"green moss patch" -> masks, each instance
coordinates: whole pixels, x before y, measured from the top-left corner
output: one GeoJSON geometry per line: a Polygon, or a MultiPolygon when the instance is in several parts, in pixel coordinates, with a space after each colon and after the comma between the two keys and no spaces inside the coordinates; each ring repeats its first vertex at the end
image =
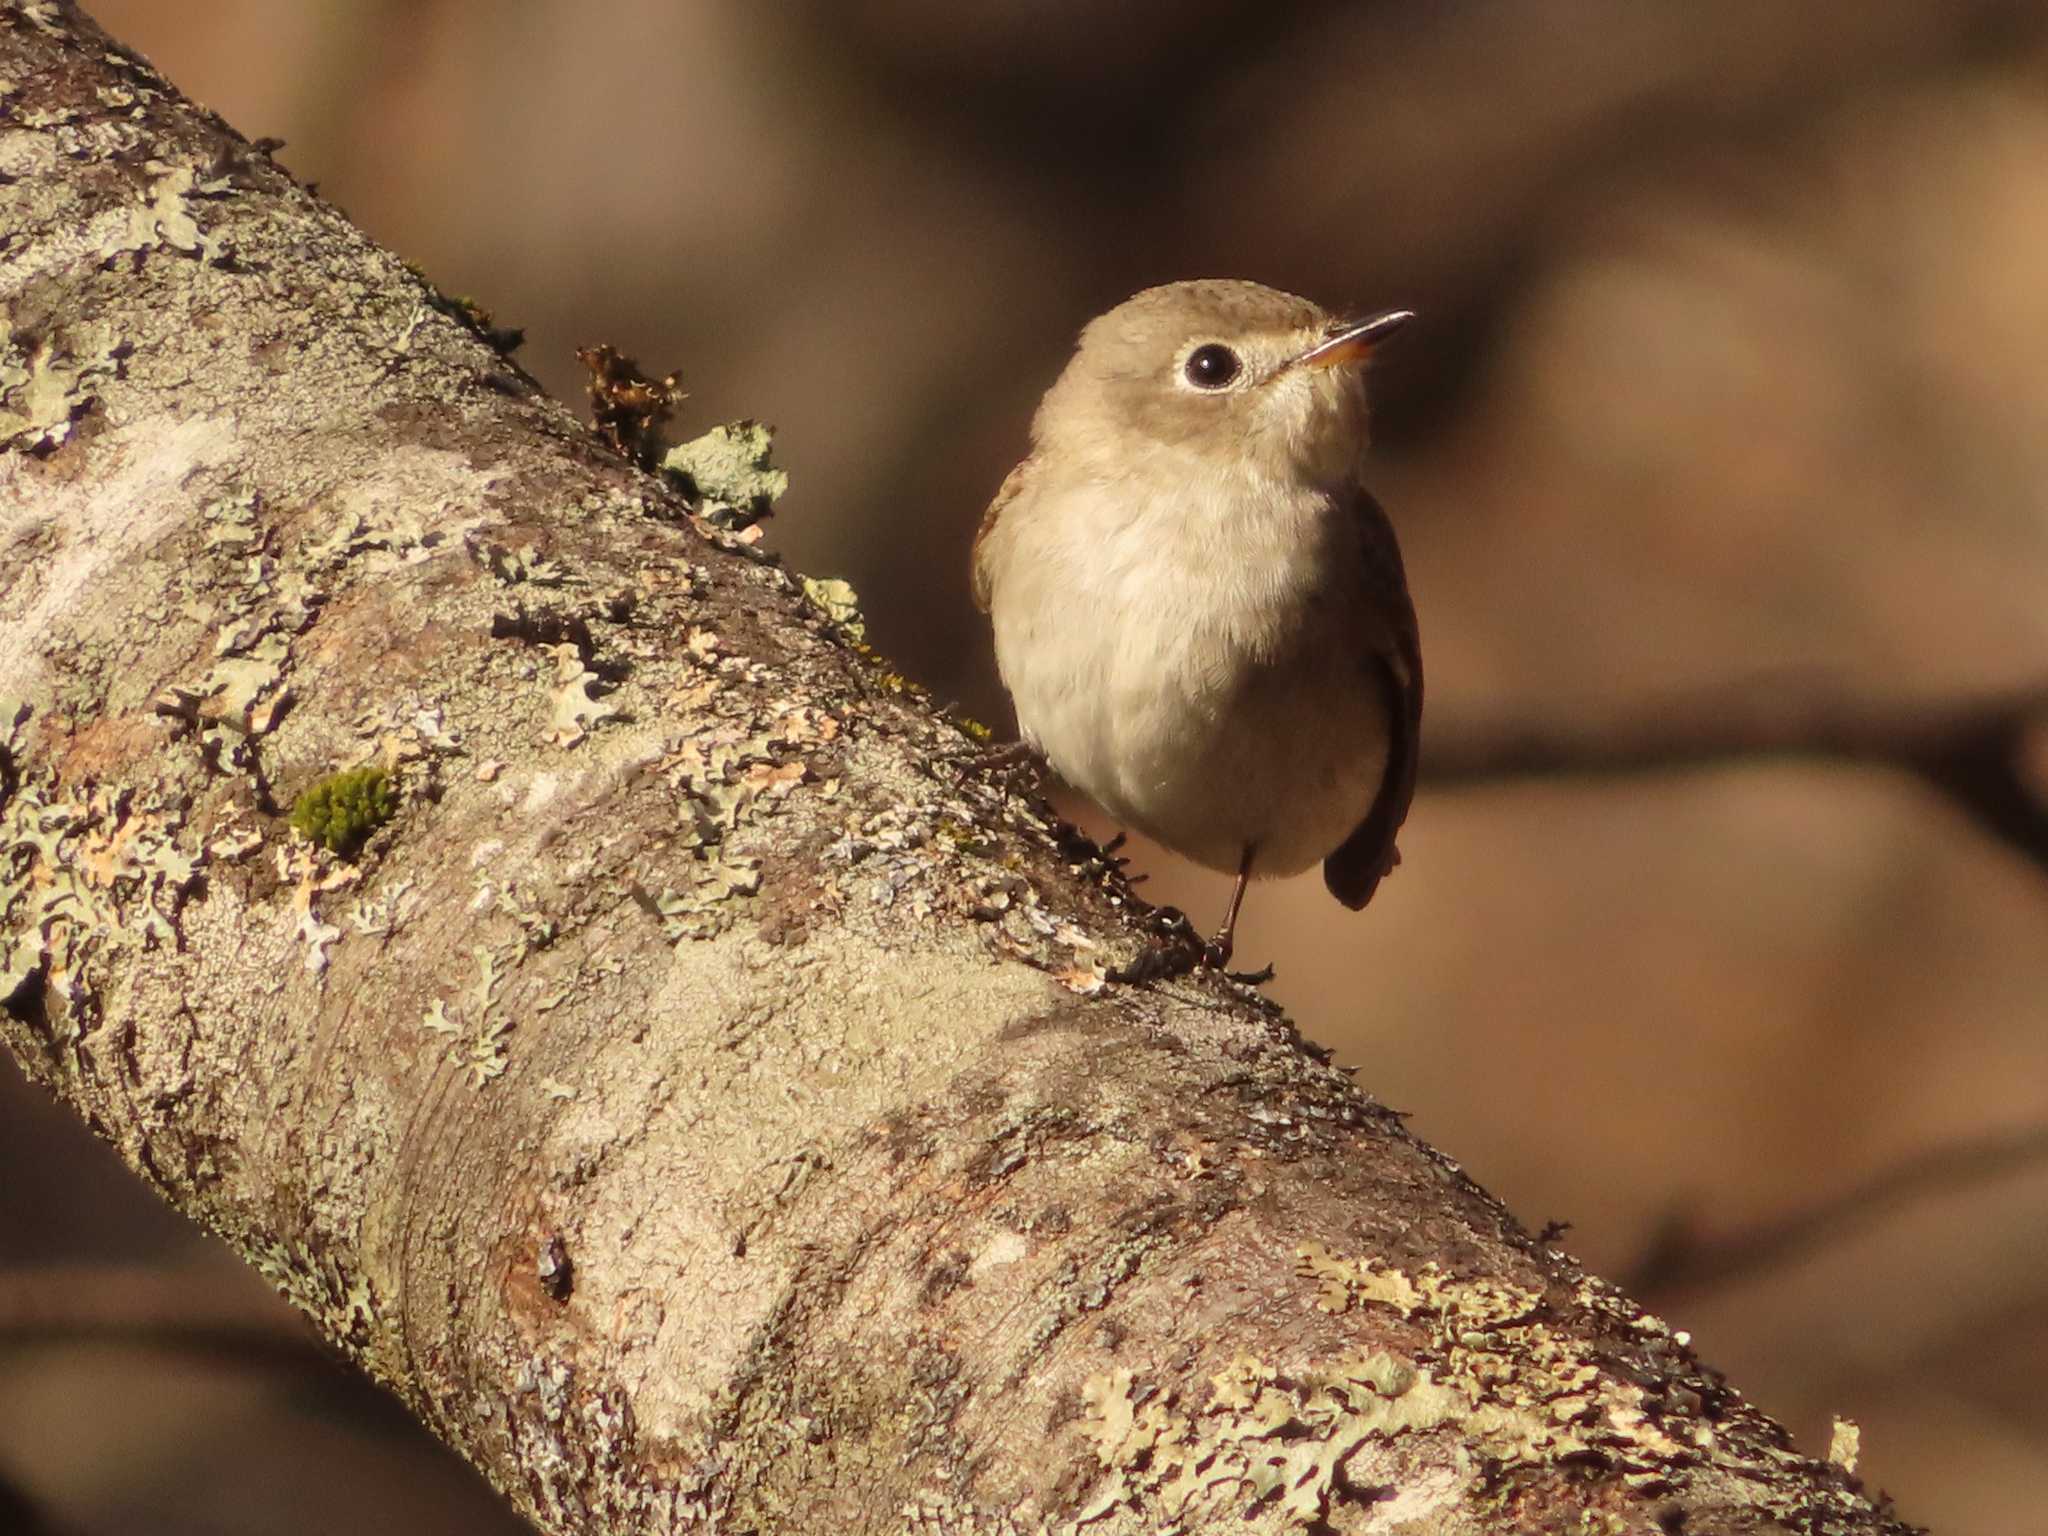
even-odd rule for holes
{"type": "Polygon", "coordinates": [[[375,829],[391,819],[397,809],[397,800],[385,769],[374,767],[363,767],[340,772],[314,783],[297,799],[290,814],[290,826],[310,841],[343,858],[352,858],[375,829]]]}

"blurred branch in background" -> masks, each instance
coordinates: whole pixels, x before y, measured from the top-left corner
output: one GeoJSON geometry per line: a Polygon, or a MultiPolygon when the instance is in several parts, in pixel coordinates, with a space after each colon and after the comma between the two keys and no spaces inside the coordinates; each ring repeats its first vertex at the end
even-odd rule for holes
{"type": "Polygon", "coordinates": [[[13,1346],[85,1339],[134,1343],[296,1368],[315,1363],[328,1370],[336,1364],[299,1315],[283,1307],[251,1307],[243,1287],[225,1288],[213,1269],[182,1270],[141,1264],[57,1264],[0,1268],[0,1345],[13,1346]]]}
{"type": "Polygon", "coordinates": [[[1520,777],[1610,776],[1656,773],[1748,759],[1805,758],[1891,769],[1918,777],[1955,804],[1980,828],[2048,872],[2048,682],[2023,688],[1956,699],[1874,700],[1748,683],[1680,708],[1651,709],[1633,718],[1603,721],[1551,717],[1469,724],[1453,721],[1425,735],[1424,780],[1433,787],[1520,777]]]}
{"type": "Polygon", "coordinates": [[[0,1530],[12,1536],[67,1536],[68,1528],[52,1523],[35,1502],[0,1472],[0,1530]]]}
{"type": "Polygon", "coordinates": [[[2048,1162],[2048,1125],[2038,1125],[1927,1149],[1882,1170],[1852,1188],[1812,1206],[1723,1237],[1702,1236],[1689,1213],[1675,1213],[1625,1283],[1633,1294],[1654,1296],[1662,1302],[1679,1292],[1695,1292],[1796,1262],[1917,1200],[1947,1195],[2048,1162]]]}

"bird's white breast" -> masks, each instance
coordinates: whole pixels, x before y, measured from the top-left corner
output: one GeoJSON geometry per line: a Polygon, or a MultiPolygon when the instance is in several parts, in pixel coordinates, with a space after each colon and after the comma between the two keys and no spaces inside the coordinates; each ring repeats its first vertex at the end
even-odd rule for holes
{"type": "Polygon", "coordinates": [[[1384,775],[1388,735],[1385,701],[1374,681],[1359,615],[1357,530],[1346,509],[1324,492],[1246,476],[1162,475],[1156,461],[1141,475],[1045,488],[1026,517],[1006,517],[990,535],[1007,543],[990,603],[999,665],[1023,733],[1061,774],[1121,822],[1212,868],[1235,872],[1247,847],[1256,848],[1256,874],[1294,874],[1330,853],[1365,817],[1384,775]]]}

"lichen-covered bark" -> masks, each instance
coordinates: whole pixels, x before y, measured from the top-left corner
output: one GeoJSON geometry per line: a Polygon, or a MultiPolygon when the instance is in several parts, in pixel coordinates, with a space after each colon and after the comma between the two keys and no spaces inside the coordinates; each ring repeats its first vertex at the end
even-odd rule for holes
{"type": "Polygon", "coordinates": [[[61,3],[9,4],[0,15],[0,1035],[29,1071],[88,1118],[164,1196],[221,1234],[546,1529],[559,1532],[1897,1531],[1842,1470],[1803,1458],[1663,1326],[1541,1244],[1250,997],[1210,977],[1133,987],[1104,980],[1147,939],[1115,872],[1016,801],[955,771],[975,748],[869,658],[785,576],[598,445],[416,276],[61,3]],[[384,769],[398,809],[348,861],[294,834],[286,813],[305,789],[364,764],[384,769]]]}

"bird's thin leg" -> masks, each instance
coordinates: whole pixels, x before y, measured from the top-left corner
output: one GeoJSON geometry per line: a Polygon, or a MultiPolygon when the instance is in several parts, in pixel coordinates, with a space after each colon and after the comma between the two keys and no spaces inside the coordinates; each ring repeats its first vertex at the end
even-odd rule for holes
{"type": "Polygon", "coordinates": [[[1222,925],[1205,949],[1204,962],[1218,970],[1227,965],[1233,953],[1235,926],[1248,884],[1255,848],[1248,845],[1244,851],[1227,911],[1222,925]]]}
{"type": "Polygon", "coordinates": [[[1108,974],[1112,981],[1134,983],[1165,979],[1184,974],[1194,966],[1220,970],[1229,981],[1256,986],[1272,979],[1272,966],[1251,974],[1231,973],[1225,970],[1233,951],[1235,925],[1242,905],[1256,851],[1255,845],[1244,851],[1224,922],[1213,939],[1204,944],[1191,936],[1184,917],[1172,908],[1155,909],[1155,916],[1172,918],[1174,941],[1168,944],[1155,937],[1135,961],[1108,974]]]}

